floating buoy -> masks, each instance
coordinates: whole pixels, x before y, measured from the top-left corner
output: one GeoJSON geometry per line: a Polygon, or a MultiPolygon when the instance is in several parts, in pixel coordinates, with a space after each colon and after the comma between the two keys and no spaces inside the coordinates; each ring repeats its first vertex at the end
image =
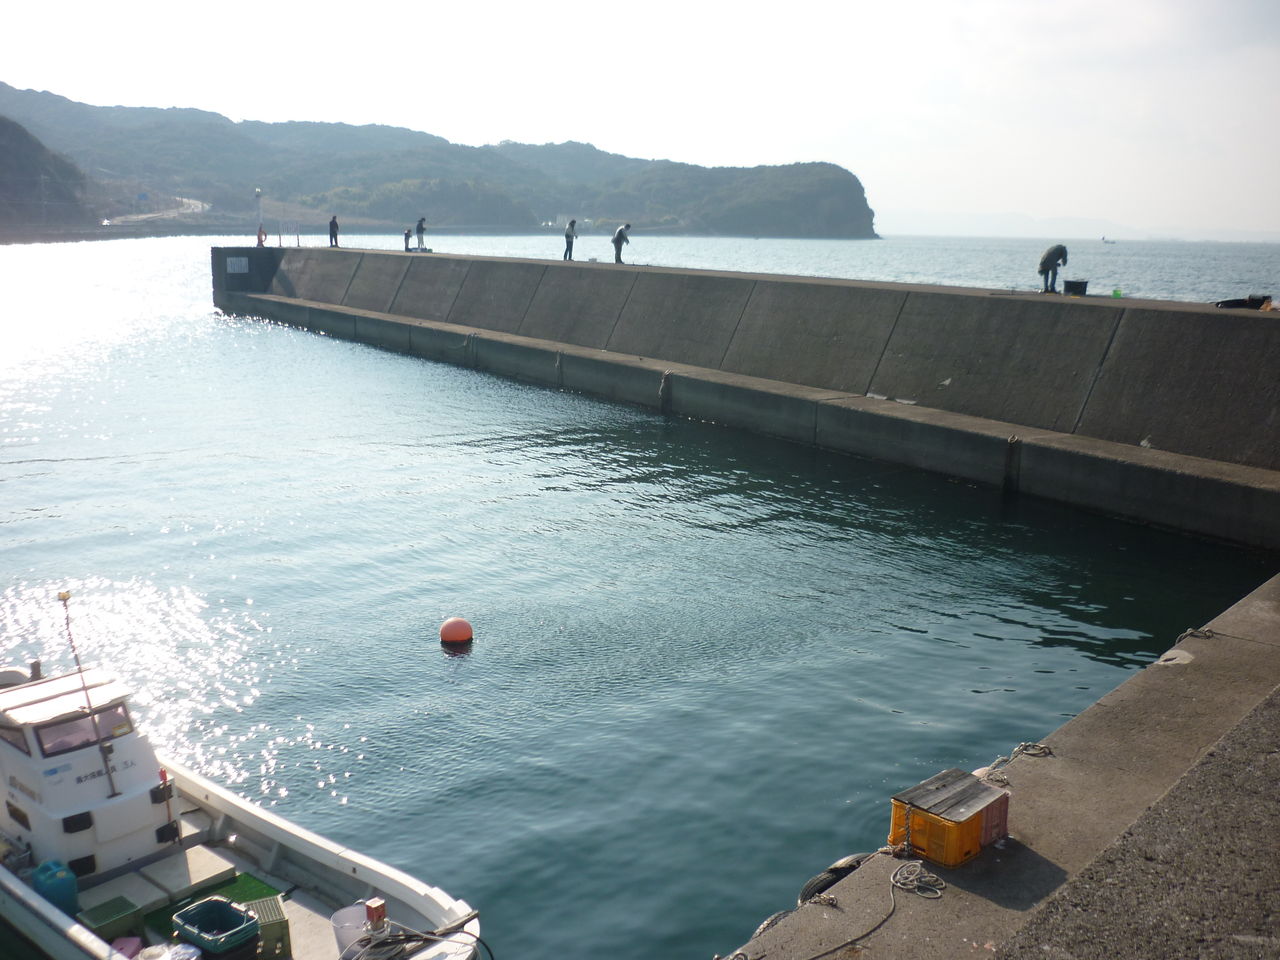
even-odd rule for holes
{"type": "Polygon", "coordinates": [[[465,619],[458,617],[451,617],[442,624],[439,631],[440,641],[445,644],[462,644],[471,642],[473,638],[473,632],[471,624],[465,619]]]}

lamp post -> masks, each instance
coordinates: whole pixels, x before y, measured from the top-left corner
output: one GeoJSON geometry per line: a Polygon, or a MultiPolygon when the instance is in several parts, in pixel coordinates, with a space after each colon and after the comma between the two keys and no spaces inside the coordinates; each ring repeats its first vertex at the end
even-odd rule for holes
{"type": "Polygon", "coordinates": [[[262,192],[261,188],[255,188],[255,194],[257,210],[257,220],[259,228],[263,225],[262,204],[262,192]]]}

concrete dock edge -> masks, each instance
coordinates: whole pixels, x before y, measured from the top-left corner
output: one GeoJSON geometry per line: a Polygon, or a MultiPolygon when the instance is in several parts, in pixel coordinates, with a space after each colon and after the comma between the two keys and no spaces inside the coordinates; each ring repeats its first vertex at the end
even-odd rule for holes
{"type": "MultiPolygon", "coordinates": [[[[1217,417],[1230,421],[1229,450],[1254,449],[1253,462],[1233,462],[1071,432],[1080,421],[1112,422],[1097,400],[1096,381],[1120,377],[1111,341],[1132,312],[1146,337],[1157,310],[1082,301],[982,296],[980,292],[938,288],[571,264],[353,251],[214,248],[215,302],[227,311],[256,315],[335,336],[561,389],[570,389],[861,456],[935,471],[1120,517],[1268,549],[1280,549],[1280,472],[1265,465],[1280,454],[1244,442],[1240,419],[1261,418],[1254,431],[1266,431],[1280,409],[1280,391],[1268,376],[1242,377],[1230,397],[1220,396],[1217,417]],[[244,255],[246,274],[227,274],[228,258],[244,255]],[[848,386],[861,380],[886,393],[859,394],[848,386]],[[366,306],[389,302],[408,316],[382,312],[366,306]],[[994,411],[1023,415],[1028,422],[987,415],[994,411]],[[527,335],[526,331],[562,334],[566,341],[527,335]],[[801,377],[800,383],[758,373],[801,377]]],[[[1242,332],[1261,362],[1273,352],[1280,364],[1280,323],[1274,332],[1252,325],[1242,332]]],[[[1200,337],[1216,315],[1175,303],[1164,311],[1200,337]]],[[[1188,445],[1206,447],[1203,412],[1188,445]]],[[[1131,390],[1118,395],[1126,410],[1135,404],[1131,390]]],[[[1136,351],[1147,376],[1151,358],[1136,351]]]]}

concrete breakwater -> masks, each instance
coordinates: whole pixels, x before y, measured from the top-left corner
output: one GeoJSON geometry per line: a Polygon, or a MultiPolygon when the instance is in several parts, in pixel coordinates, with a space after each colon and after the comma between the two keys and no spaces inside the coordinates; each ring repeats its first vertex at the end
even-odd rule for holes
{"type": "Polygon", "coordinates": [[[1168,302],[1055,297],[957,288],[582,263],[312,248],[213,248],[214,303],[227,312],[253,315],[380,347],[882,460],[912,465],[1128,518],[1251,545],[1280,549],[1280,380],[1280,323],[1267,314],[1168,302]]]}

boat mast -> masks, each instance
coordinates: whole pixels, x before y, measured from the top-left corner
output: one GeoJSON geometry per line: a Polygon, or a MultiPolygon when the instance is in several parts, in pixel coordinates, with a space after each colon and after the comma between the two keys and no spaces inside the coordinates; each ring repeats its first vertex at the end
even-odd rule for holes
{"type": "Polygon", "coordinates": [[[111,770],[110,756],[113,750],[110,744],[103,741],[97,715],[93,708],[90,694],[72,634],[68,602],[71,596],[69,591],[60,591],[58,597],[64,607],[67,636],[81,681],[86,703],[93,728],[95,737],[104,765],[104,769],[110,789],[109,798],[119,796],[111,770]]]}

